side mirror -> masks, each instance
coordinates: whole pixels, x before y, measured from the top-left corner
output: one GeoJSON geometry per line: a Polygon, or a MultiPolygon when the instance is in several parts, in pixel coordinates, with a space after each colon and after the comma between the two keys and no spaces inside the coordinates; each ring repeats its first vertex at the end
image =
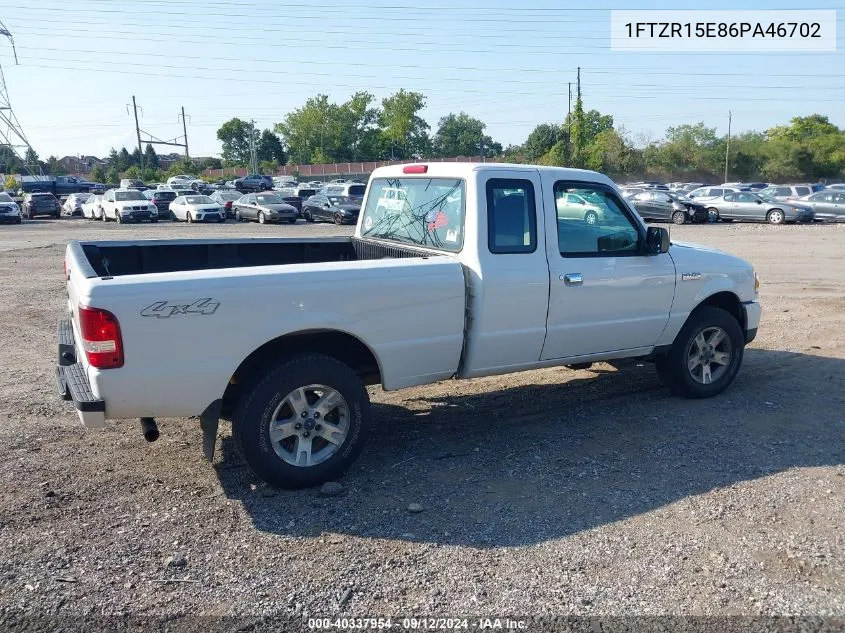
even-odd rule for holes
{"type": "Polygon", "coordinates": [[[762,201],[761,200],[757,200],[756,203],[758,204],[762,204],[762,201]]]}
{"type": "Polygon", "coordinates": [[[666,228],[650,226],[647,228],[646,245],[646,250],[647,254],[659,254],[669,252],[670,240],[669,232],[666,228]]]}

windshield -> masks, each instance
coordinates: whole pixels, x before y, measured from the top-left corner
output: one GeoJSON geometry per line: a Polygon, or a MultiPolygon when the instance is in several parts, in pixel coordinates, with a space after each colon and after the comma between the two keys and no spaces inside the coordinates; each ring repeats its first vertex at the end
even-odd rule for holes
{"type": "Polygon", "coordinates": [[[231,192],[218,192],[217,195],[225,201],[236,200],[243,196],[239,192],[233,191],[231,192]]]}
{"type": "Polygon", "coordinates": [[[189,204],[214,204],[214,202],[210,197],[206,196],[188,196],[185,201],[189,204]]]}
{"type": "Polygon", "coordinates": [[[257,204],[285,204],[285,201],[283,197],[279,195],[272,195],[266,194],[256,196],[257,204]]]}
{"type": "Polygon", "coordinates": [[[465,185],[463,180],[447,178],[419,178],[385,179],[373,180],[363,219],[361,235],[365,237],[380,238],[410,244],[458,252],[463,244],[463,232],[465,197],[465,185]]]}
{"type": "Polygon", "coordinates": [[[345,196],[327,196],[332,205],[353,205],[357,204],[357,201],[345,196]]]}
{"type": "Polygon", "coordinates": [[[119,192],[115,192],[115,201],[127,201],[138,200],[147,201],[147,198],[141,192],[137,191],[131,191],[123,192],[117,191],[119,192]]]}

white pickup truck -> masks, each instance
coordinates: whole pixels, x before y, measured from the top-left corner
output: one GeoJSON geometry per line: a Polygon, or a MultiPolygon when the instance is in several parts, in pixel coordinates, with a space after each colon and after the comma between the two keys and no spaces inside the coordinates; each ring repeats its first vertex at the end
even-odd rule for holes
{"type": "Polygon", "coordinates": [[[675,394],[688,397],[714,397],[729,386],[739,370],[745,345],[755,337],[761,315],[755,271],[749,263],[713,249],[670,242],[667,229],[647,226],[607,177],[590,171],[500,164],[434,163],[379,168],[372,174],[354,237],[87,242],[70,242],[65,259],[69,317],[59,323],[57,382],[60,395],[73,402],[84,425],[98,427],[108,419],[139,418],[149,441],[159,436],[155,417],[200,416],[206,456],[212,458],[219,418],[232,420],[233,434],[251,468],[268,483],[282,487],[310,486],[338,477],[362,449],[371,417],[366,384],[393,390],[439,381],[625,358],[653,360],[662,381],[675,394]],[[557,201],[572,192],[602,211],[587,219],[557,212],[557,201]]]}

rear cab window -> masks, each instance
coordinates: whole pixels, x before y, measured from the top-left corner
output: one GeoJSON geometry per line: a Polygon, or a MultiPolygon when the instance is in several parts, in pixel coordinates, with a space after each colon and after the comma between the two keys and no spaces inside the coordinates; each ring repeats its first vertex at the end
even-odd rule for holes
{"type": "Polygon", "coordinates": [[[361,224],[361,236],[453,252],[461,251],[464,237],[465,199],[465,184],[462,179],[409,177],[405,178],[378,178],[371,182],[361,224]]]}

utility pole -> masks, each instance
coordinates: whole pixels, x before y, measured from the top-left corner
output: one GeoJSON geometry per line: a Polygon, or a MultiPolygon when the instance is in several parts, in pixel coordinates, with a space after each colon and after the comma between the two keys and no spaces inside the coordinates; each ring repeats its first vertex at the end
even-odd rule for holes
{"type": "Polygon", "coordinates": [[[732,113],[730,110],[729,112],[728,133],[727,140],[725,162],[724,182],[728,182],[728,172],[729,156],[731,136],[732,113]]]}
{"type": "Polygon", "coordinates": [[[250,135],[249,139],[250,155],[253,175],[258,173],[257,156],[256,148],[255,143],[255,124],[254,120],[250,120],[250,135]]]}
{"type": "Polygon", "coordinates": [[[571,112],[572,90],[572,82],[568,82],[568,113],[567,118],[566,141],[567,156],[566,157],[568,163],[571,158],[571,129],[572,119],[571,112]]]}
{"type": "Polygon", "coordinates": [[[137,140],[140,158],[140,168],[143,172],[143,158],[144,158],[141,141],[141,136],[138,119],[137,108],[136,100],[134,94],[132,97],[132,102],[136,127],[137,140]]]}
{"type": "Polygon", "coordinates": [[[188,140],[186,126],[186,120],[184,106],[182,106],[181,111],[181,115],[183,126],[184,139],[185,147],[185,154],[186,158],[189,158],[188,140]]]}

